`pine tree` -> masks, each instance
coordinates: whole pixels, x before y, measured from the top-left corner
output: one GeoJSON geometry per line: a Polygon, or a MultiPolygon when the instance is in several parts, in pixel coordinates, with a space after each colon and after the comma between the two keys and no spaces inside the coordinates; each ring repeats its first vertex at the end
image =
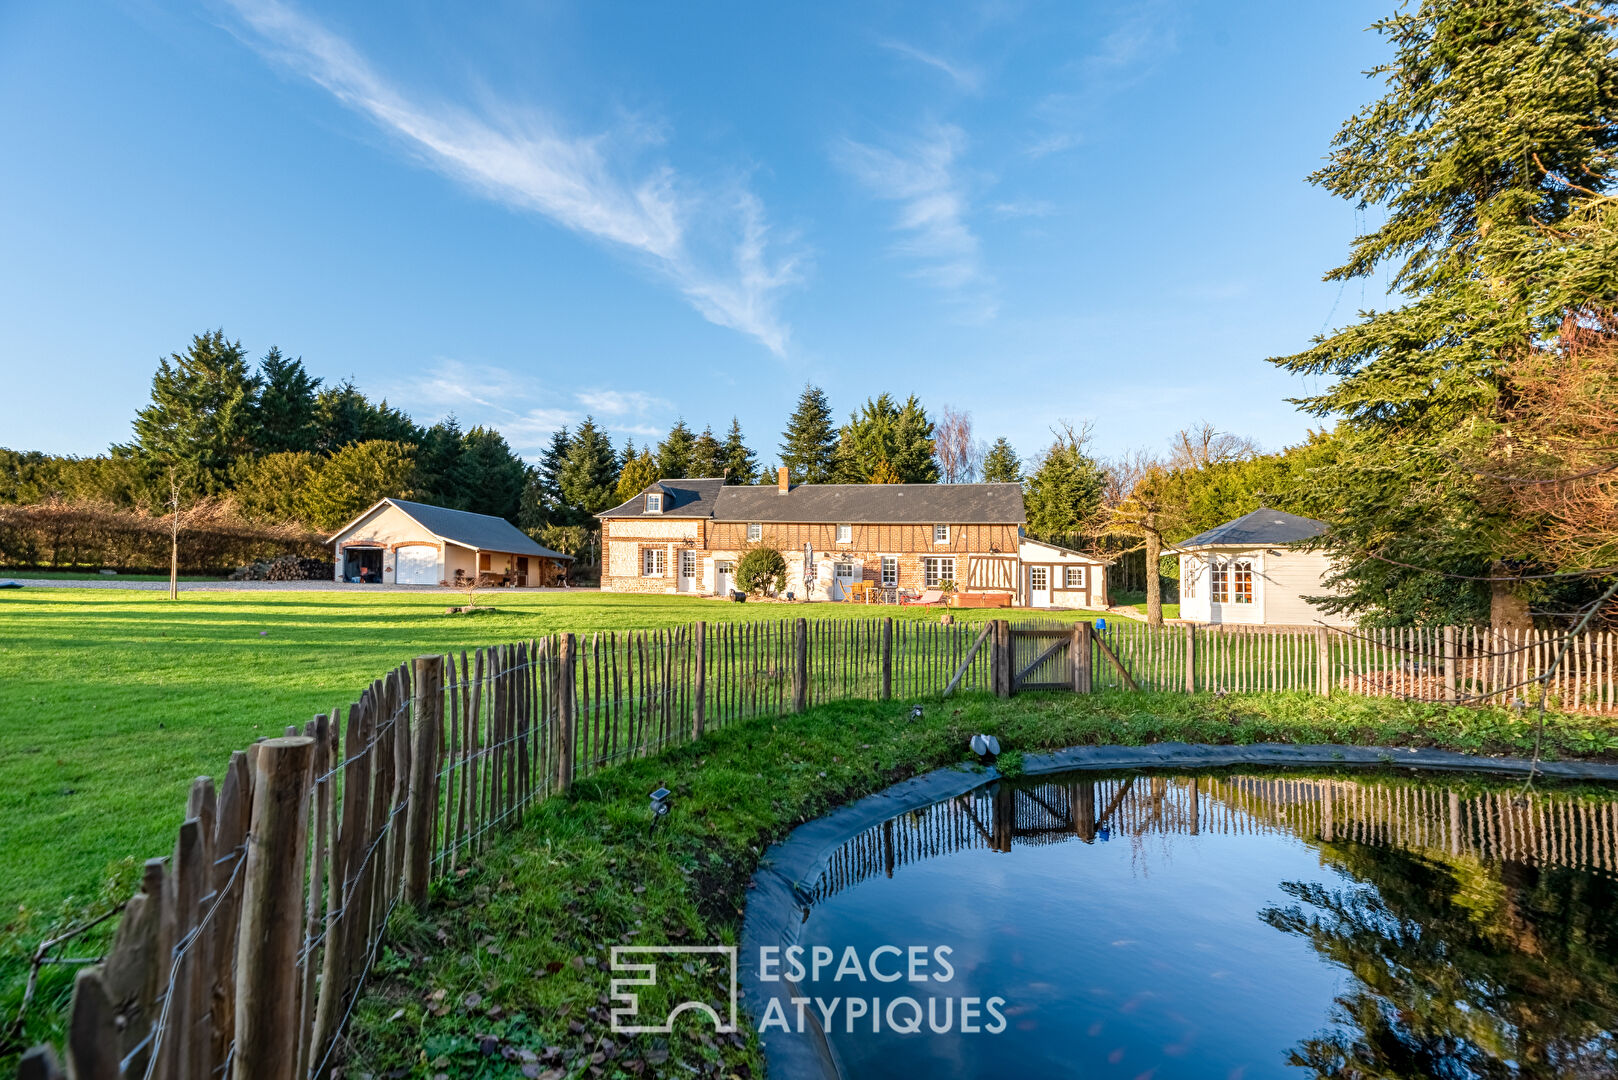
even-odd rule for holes
{"type": "Polygon", "coordinates": [[[354,442],[380,440],[420,445],[426,434],[405,412],[387,405],[386,400],[373,404],[355,385],[352,380],[345,379],[341,382],[321,389],[316,399],[317,448],[328,455],[354,442]]]}
{"type": "Polygon", "coordinates": [[[607,434],[594,423],[593,417],[587,416],[574,434],[559,475],[559,484],[564,513],[571,519],[564,524],[593,525],[593,515],[614,505],[618,476],[618,460],[607,434]]]}
{"type": "Polygon", "coordinates": [[[723,446],[722,458],[727,484],[736,485],[750,485],[755,483],[759,476],[758,464],[752,450],[746,445],[738,418],[734,417],[723,446]]]}
{"type": "Polygon", "coordinates": [[[533,535],[548,527],[570,524],[571,518],[563,504],[560,483],[561,472],[572,443],[568,429],[564,427],[552,434],[551,440],[541,452],[539,462],[529,469],[519,519],[519,526],[533,535]]]}
{"type": "Polygon", "coordinates": [[[658,446],[656,455],[660,479],[678,479],[693,475],[691,471],[695,452],[695,437],[681,417],[675,423],[666,437],[658,446]]]}
{"type": "Polygon", "coordinates": [[[866,403],[840,431],[834,459],[836,481],[843,483],[930,483],[938,480],[937,464],[934,458],[933,427],[920,403],[912,395],[902,408],[885,392],[866,403]]]}
{"type": "Polygon", "coordinates": [[[1610,307],[1612,280],[1587,280],[1583,297],[1551,296],[1543,272],[1569,234],[1566,224],[1581,191],[1610,189],[1618,152],[1618,57],[1606,0],[1428,0],[1374,25],[1394,45],[1395,57],[1372,72],[1385,78],[1389,90],[1341,126],[1328,162],[1310,180],[1356,204],[1383,206],[1387,221],[1354,240],[1348,261],[1328,274],[1328,281],[1368,277],[1387,265],[1402,306],[1364,313],[1358,323],[1319,339],[1306,351],[1272,361],[1295,373],[1326,376],[1329,388],[1298,403],[1316,415],[1337,417],[1338,466],[1318,478],[1334,509],[1327,545],[1339,572],[1330,582],[1346,594],[1324,606],[1396,621],[1456,621],[1488,610],[1495,625],[1524,625],[1528,621],[1526,584],[1473,585],[1471,605],[1456,606],[1445,574],[1504,577],[1522,571],[1499,558],[1517,521],[1483,504],[1480,475],[1466,463],[1484,453],[1507,400],[1502,392],[1512,369],[1536,350],[1554,346],[1560,325],[1584,300],[1610,307]]]}
{"type": "Polygon", "coordinates": [[[725,468],[724,459],[724,447],[714,435],[710,426],[694,439],[689,476],[701,478],[714,478],[722,476],[725,468]]]}
{"type": "Polygon", "coordinates": [[[461,452],[452,473],[454,490],[459,493],[465,509],[478,513],[505,518],[515,524],[519,523],[527,470],[499,432],[489,428],[475,427],[465,433],[461,441],[461,452]]]}
{"type": "Polygon", "coordinates": [[[471,494],[462,487],[461,463],[465,435],[453,413],[426,430],[416,453],[418,481],[417,490],[421,498],[436,505],[463,510],[471,509],[471,494]]]}
{"type": "Polygon", "coordinates": [[[152,381],[151,404],[138,412],[133,424],[137,448],[144,455],[182,470],[188,486],[205,495],[225,489],[235,462],[250,455],[253,448],[257,382],[248,369],[245,351],[239,342],[228,341],[221,330],[195,335],[186,351],[161,360],[152,381]]]}
{"type": "Polygon", "coordinates": [[[894,432],[896,452],[893,465],[902,483],[936,483],[939,479],[939,471],[935,453],[934,426],[917,398],[911,395],[895,419],[894,432]]]}
{"type": "Polygon", "coordinates": [[[1088,430],[1068,427],[1059,431],[1056,439],[1039,458],[1026,482],[1025,502],[1028,533],[1036,538],[1060,542],[1092,527],[1096,521],[1106,487],[1106,472],[1087,451],[1088,430]]]}
{"type": "Polygon", "coordinates": [[[798,483],[826,483],[832,480],[837,439],[830,404],[823,390],[810,384],[806,384],[793,414],[789,419],[780,448],[781,464],[788,469],[791,480],[798,483]]]}
{"type": "Polygon", "coordinates": [[[616,487],[615,498],[618,503],[626,503],[659,480],[656,462],[649,450],[642,450],[639,454],[623,465],[616,487]]]}
{"type": "Polygon", "coordinates": [[[255,451],[260,454],[315,450],[317,437],[316,397],[322,380],[308,375],[300,358],[288,359],[273,345],[260,361],[258,375],[259,388],[255,418],[255,451]]]}
{"type": "Polygon", "coordinates": [[[991,446],[983,459],[982,472],[983,481],[987,483],[1008,483],[1021,482],[1022,463],[1008,439],[1001,435],[991,446]]]}

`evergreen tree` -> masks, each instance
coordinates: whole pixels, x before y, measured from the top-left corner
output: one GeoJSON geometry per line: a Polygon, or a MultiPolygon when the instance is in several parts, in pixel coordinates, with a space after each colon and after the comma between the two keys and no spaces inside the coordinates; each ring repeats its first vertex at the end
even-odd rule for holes
{"type": "Polygon", "coordinates": [[[457,418],[452,414],[426,430],[417,450],[416,459],[418,481],[417,490],[421,498],[436,505],[463,510],[471,509],[470,494],[461,487],[461,465],[464,435],[457,418]]]}
{"type": "Polygon", "coordinates": [[[225,489],[235,462],[250,455],[253,448],[257,382],[248,369],[245,351],[239,342],[228,341],[221,330],[195,335],[186,351],[161,360],[152,381],[151,404],[138,411],[133,425],[138,452],[183,472],[190,487],[205,495],[225,489]]]}
{"type": "Polygon", "coordinates": [[[587,416],[573,436],[559,475],[559,486],[564,513],[571,519],[561,524],[593,525],[592,515],[615,505],[619,463],[607,434],[595,425],[593,417],[587,416]]]}
{"type": "Polygon", "coordinates": [[[1056,440],[1036,461],[1034,470],[1027,480],[1025,501],[1028,533],[1036,538],[1059,542],[1092,526],[1101,507],[1106,485],[1106,472],[1087,451],[1088,431],[1069,427],[1058,432],[1056,440]]]}
{"type": "Polygon", "coordinates": [[[1452,593],[1443,574],[1506,577],[1526,571],[1499,558],[1516,521],[1484,505],[1480,475],[1467,462],[1483,455],[1506,401],[1502,391],[1513,368],[1538,349],[1553,347],[1562,323],[1584,303],[1606,309],[1613,291],[1610,254],[1603,274],[1583,282],[1583,296],[1549,293],[1544,272],[1571,233],[1567,224],[1581,191],[1610,190],[1618,153],[1618,49],[1614,49],[1612,4],[1599,0],[1427,0],[1374,26],[1394,45],[1394,58],[1372,72],[1385,77],[1388,91],[1341,126],[1328,162],[1310,180],[1356,204],[1383,206],[1387,221],[1354,240],[1348,261],[1326,275],[1329,281],[1371,276],[1387,265],[1402,306],[1364,313],[1356,324],[1318,339],[1309,350],[1273,361],[1291,372],[1326,376],[1329,388],[1298,403],[1316,415],[1338,417],[1338,466],[1319,475],[1322,491],[1333,508],[1327,545],[1339,572],[1330,582],[1345,594],[1325,606],[1400,621],[1449,621],[1488,610],[1496,626],[1526,625],[1528,588],[1522,581],[1472,585],[1470,612],[1451,603],[1441,610],[1410,599],[1452,593]]]}
{"type": "Polygon", "coordinates": [[[841,430],[835,454],[835,479],[841,483],[929,483],[938,481],[938,472],[933,453],[933,427],[920,403],[912,395],[902,408],[885,392],[866,403],[841,430]]]}
{"type": "Polygon", "coordinates": [[[567,428],[563,427],[552,435],[551,439],[541,454],[539,463],[532,472],[528,491],[525,495],[525,510],[532,514],[525,528],[537,529],[549,525],[566,525],[572,522],[564,502],[561,487],[561,477],[573,440],[567,428]]]}
{"type": "Polygon", "coordinates": [[[722,458],[727,484],[736,485],[752,485],[760,475],[754,452],[746,445],[738,418],[734,417],[723,446],[722,458]]]}
{"type": "Polygon", "coordinates": [[[656,454],[660,479],[678,479],[694,475],[692,471],[696,450],[696,438],[681,417],[675,423],[667,436],[658,446],[656,454]]]}
{"type": "Polygon", "coordinates": [[[315,450],[317,434],[316,399],[321,380],[308,375],[300,358],[288,359],[273,345],[260,361],[258,375],[259,388],[255,419],[255,451],[260,454],[315,450]]]}
{"type": "Polygon", "coordinates": [[[233,496],[243,516],[253,520],[274,523],[294,522],[312,525],[309,495],[325,459],[307,451],[283,451],[240,462],[233,478],[233,496]]]}
{"type": "Polygon", "coordinates": [[[519,522],[527,471],[522,462],[511,450],[503,436],[492,428],[474,427],[465,433],[461,441],[461,451],[452,473],[454,490],[459,494],[466,510],[505,518],[515,524],[519,522]]]}
{"type": "Polygon", "coordinates": [[[983,481],[987,483],[1008,483],[1021,482],[1022,463],[1007,438],[1002,435],[991,445],[983,460],[982,471],[983,481]]]}
{"type": "Polygon", "coordinates": [[[411,498],[414,494],[414,445],[373,439],[350,444],[328,458],[320,465],[307,490],[305,501],[307,523],[320,530],[329,532],[339,528],[384,497],[411,498]]]}
{"type": "Polygon", "coordinates": [[[656,462],[649,450],[641,450],[639,454],[623,465],[615,491],[615,498],[618,503],[628,502],[656,482],[659,478],[656,462]]]}
{"type": "Polygon", "coordinates": [[[696,438],[693,445],[690,475],[699,478],[715,478],[723,475],[725,467],[725,448],[714,435],[710,425],[696,438]]]}
{"type": "Polygon", "coordinates": [[[798,483],[826,483],[831,481],[834,473],[837,439],[830,406],[824,390],[806,383],[794,412],[789,419],[780,448],[781,464],[788,469],[791,480],[798,483]]]}
{"type": "Polygon", "coordinates": [[[355,442],[377,440],[416,444],[420,445],[426,433],[405,413],[388,405],[386,400],[374,404],[347,378],[340,383],[325,387],[318,392],[316,400],[317,450],[329,454],[355,442]]]}
{"type": "Polygon", "coordinates": [[[917,398],[913,394],[908,399],[896,418],[894,427],[895,445],[894,470],[901,478],[901,483],[936,483],[939,479],[939,471],[935,453],[934,426],[917,398]]]}

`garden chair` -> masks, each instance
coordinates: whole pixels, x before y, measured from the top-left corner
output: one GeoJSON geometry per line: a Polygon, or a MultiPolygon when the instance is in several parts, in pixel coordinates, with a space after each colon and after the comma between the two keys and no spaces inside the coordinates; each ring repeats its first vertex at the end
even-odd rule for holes
{"type": "Polygon", "coordinates": [[[942,590],[930,589],[912,598],[901,594],[900,604],[904,606],[924,606],[941,603],[945,600],[942,590]]]}

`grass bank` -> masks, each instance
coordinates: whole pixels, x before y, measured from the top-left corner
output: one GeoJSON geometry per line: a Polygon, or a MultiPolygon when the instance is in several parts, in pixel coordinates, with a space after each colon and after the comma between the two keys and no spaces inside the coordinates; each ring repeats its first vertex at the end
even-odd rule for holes
{"type": "MultiPolygon", "coordinates": [[[[765,847],[797,824],[917,772],[960,761],[969,734],[989,731],[1015,752],[1082,744],[1305,742],[1430,746],[1491,754],[1524,754],[1533,748],[1533,726],[1502,710],[1478,710],[1375,699],[1323,699],[1301,694],[1198,696],[1114,693],[1090,696],[1030,695],[1006,703],[979,696],[928,706],[922,721],[910,722],[908,702],[825,705],[799,717],[743,723],[666,754],[607,771],[536,809],[522,829],[505,837],[436,890],[426,916],[400,914],[356,1017],[349,1053],[353,1072],[378,1076],[514,1077],[759,1076],[763,1068],[756,1039],[711,1037],[695,1024],[680,1024],[673,1035],[621,1041],[610,1033],[609,955],[615,943],[737,943],[749,879],[765,847]],[[647,793],[660,785],[675,791],[673,813],[655,833],[648,833],[647,793]]],[[[1618,750],[1618,730],[1590,719],[1552,717],[1546,734],[1548,755],[1612,757],[1618,750]]],[[[702,965],[663,966],[659,986],[643,997],[642,1013],[655,1013],[680,1000],[711,998],[712,979],[702,965]]]]}
{"type": "MultiPolygon", "coordinates": [[[[111,869],[170,852],[192,778],[221,772],[233,751],[314,714],[347,705],[376,675],[415,655],[512,641],[558,631],[648,629],[705,619],[711,622],[751,619],[881,617],[932,621],[938,609],[831,605],[730,604],[684,597],[490,591],[479,596],[476,616],[446,616],[445,607],[464,601],[453,594],[338,592],[189,592],[172,602],[160,591],[51,588],[0,591],[0,809],[0,911],[29,907],[48,923],[62,904],[77,909],[104,890],[111,869]]],[[[963,622],[987,618],[997,612],[962,610],[963,622]]]]}

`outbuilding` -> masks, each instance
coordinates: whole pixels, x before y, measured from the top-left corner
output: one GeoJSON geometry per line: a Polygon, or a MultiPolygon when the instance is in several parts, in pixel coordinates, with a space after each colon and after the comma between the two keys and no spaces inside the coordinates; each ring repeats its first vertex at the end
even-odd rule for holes
{"type": "Polygon", "coordinates": [[[1353,620],[1325,612],[1307,598],[1330,595],[1331,589],[1324,583],[1333,565],[1326,554],[1303,548],[1304,543],[1326,533],[1325,522],[1263,507],[1175,545],[1180,552],[1180,618],[1189,622],[1277,626],[1351,626],[1353,620]]]}
{"type": "Polygon", "coordinates": [[[463,585],[475,577],[484,584],[535,587],[559,585],[573,557],[541,546],[503,518],[386,497],[337,532],[330,540],[334,547],[335,579],[342,582],[411,585],[463,585]]]}
{"type": "Polygon", "coordinates": [[[1022,606],[1041,608],[1107,608],[1106,571],[1109,561],[1066,547],[1021,536],[1019,543],[1020,575],[1018,603],[1022,606]]]}

